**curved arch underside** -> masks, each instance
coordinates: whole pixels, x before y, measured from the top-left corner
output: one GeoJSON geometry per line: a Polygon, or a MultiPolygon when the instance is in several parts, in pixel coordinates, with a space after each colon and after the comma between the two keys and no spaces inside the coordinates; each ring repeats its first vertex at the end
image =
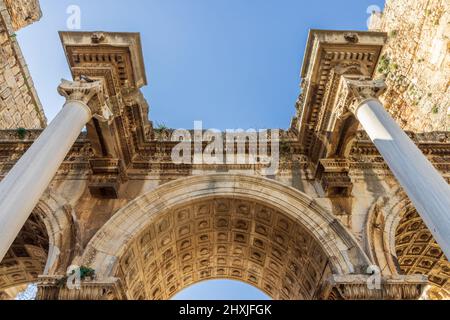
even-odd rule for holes
{"type": "Polygon", "coordinates": [[[246,282],[260,289],[275,299],[312,299],[322,278],[329,276],[331,271],[327,258],[320,246],[304,228],[286,215],[275,209],[262,205],[257,202],[225,197],[193,202],[162,213],[134,239],[120,259],[116,276],[124,280],[128,298],[133,299],[168,299],[186,287],[203,280],[227,278],[246,282]]]}
{"type": "Polygon", "coordinates": [[[47,258],[49,243],[49,239],[46,227],[41,218],[34,212],[27,221],[4,258],[0,264],[0,291],[10,288],[19,286],[37,281],[38,276],[42,274],[44,270],[47,258]]]}
{"type": "Polygon", "coordinates": [[[420,274],[427,275],[432,287],[428,294],[432,298],[438,299],[443,298],[450,299],[450,263],[445,256],[429,230],[415,209],[403,216],[398,225],[395,236],[395,246],[397,258],[401,271],[405,274],[420,274]]]}
{"type": "Polygon", "coordinates": [[[369,260],[353,237],[336,219],[313,200],[299,191],[272,180],[253,176],[222,174],[190,177],[165,184],[157,189],[135,200],[121,210],[98,231],[87,246],[81,259],[81,264],[92,267],[102,278],[115,277],[120,278],[129,299],[167,299],[183,288],[202,280],[226,278],[244,281],[259,288],[275,299],[310,299],[314,298],[320,282],[332,274],[347,274],[360,271],[369,264],[369,260]]]}

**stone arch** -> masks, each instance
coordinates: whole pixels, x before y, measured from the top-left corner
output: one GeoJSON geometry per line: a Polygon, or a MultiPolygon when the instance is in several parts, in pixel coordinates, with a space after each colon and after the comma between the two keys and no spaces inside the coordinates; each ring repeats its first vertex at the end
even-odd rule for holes
{"type": "Polygon", "coordinates": [[[20,287],[37,281],[39,275],[57,272],[65,262],[64,251],[70,251],[71,239],[72,238],[70,230],[72,223],[65,207],[61,205],[63,201],[50,193],[46,193],[39,202],[33,211],[0,265],[0,291],[6,290],[15,287],[20,287]]]}
{"type": "Polygon", "coordinates": [[[74,211],[72,207],[68,205],[66,200],[51,192],[46,192],[34,210],[42,219],[46,226],[49,238],[49,255],[43,275],[48,275],[64,273],[75,255],[80,253],[79,243],[80,233],[74,211]]]}
{"type": "Polygon", "coordinates": [[[427,275],[431,288],[427,291],[430,298],[450,297],[450,264],[411,202],[402,189],[398,189],[392,197],[381,197],[372,207],[369,213],[366,228],[366,235],[368,250],[370,257],[381,269],[383,274],[388,275],[404,274],[409,275],[418,274],[427,275]]]}
{"type": "Polygon", "coordinates": [[[253,176],[218,174],[185,178],[168,183],[149,193],[138,198],[119,211],[100,229],[87,246],[79,264],[95,269],[99,281],[112,277],[120,279],[127,297],[133,299],[166,299],[188,285],[204,280],[218,278],[228,278],[242,280],[259,288],[274,298],[293,299],[312,299],[324,280],[333,274],[342,275],[360,272],[368,266],[369,260],[350,233],[328,212],[319,206],[315,201],[299,191],[269,179],[253,176]]]}

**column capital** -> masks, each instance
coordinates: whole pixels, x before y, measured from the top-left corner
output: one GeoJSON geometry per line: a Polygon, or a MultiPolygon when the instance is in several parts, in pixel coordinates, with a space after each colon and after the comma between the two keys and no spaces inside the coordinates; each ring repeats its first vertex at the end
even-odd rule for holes
{"type": "Polygon", "coordinates": [[[108,97],[104,92],[103,81],[89,81],[85,79],[81,79],[76,81],[69,81],[62,78],[61,83],[58,87],[58,93],[62,96],[66,98],[67,102],[80,102],[88,107],[93,117],[103,122],[109,122],[113,117],[113,113],[108,105],[108,97]]]}
{"type": "Polygon", "coordinates": [[[375,80],[365,77],[354,77],[342,76],[339,84],[338,95],[335,111],[338,118],[344,118],[351,113],[355,114],[359,106],[365,101],[371,99],[377,99],[386,91],[387,87],[384,80],[375,80]]]}

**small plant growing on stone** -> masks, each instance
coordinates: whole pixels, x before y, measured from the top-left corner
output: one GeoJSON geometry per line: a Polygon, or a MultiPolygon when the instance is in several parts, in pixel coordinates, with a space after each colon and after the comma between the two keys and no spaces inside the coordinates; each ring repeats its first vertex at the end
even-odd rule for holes
{"type": "Polygon", "coordinates": [[[85,280],[87,278],[93,278],[95,275],[95,270],[91,268],[83,266],[81,266],[80,269],[80,274],[81,280],[85,280]]]}
{"type": "Polygon", "coordinates": [[[157,123],[157,127],[155,127],[159,130],[164,131],[168,129],[168,127],[163,123],[157,123]]]}
{"type": "Polygon", "coordinates": [[[389,73],[390,69],[390,64],[391,62],[389,57],[385,54],[380,58],[380,61],[378,67],[378,72],[386,75],[389,73]]]}
{"type": "Polygon", "coordinates": [[[390,30],[389,37],[394,38],[398,35],[398,31],[396,30],[392,30],[391,32],[390,30]]]}
{"type": "MultiPolygon", "coordinates": [[[[93,279],[95,276],[95,270],[91,268],[84,266],[80,266],[82,267],[79,267],[80,276],[80,280],[82,281],[89,280],[93,279]]],[[[73,270],[70,274],[63,277],[57,280],[56,285],[59,287],[64,287],[67,283],[69,277],[75,275],[76,271],[77,270],[73,270]]]]}
{"type": "Polygon", "coordinates": [[[17,131],[18,137],[23,140],[25,138],[27,131],[25,128],[18,128],[17,131]]]}
{"type": "Polygon", "coordinates": [[[438,114],[439,112],[439,106],[438,105],[434,105],[431,111],[432,111],[433,114],[438,114]]]}

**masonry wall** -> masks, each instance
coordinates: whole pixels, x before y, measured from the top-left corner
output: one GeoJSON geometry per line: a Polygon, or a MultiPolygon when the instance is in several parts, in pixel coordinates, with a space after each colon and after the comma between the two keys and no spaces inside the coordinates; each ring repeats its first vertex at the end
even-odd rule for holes
{"type": "Polygon", "coordinates": [[[382,15],[376,15],[372,17],[371,30],[388,32],[389,40],[378,69],[378,75],[386,77],[389,88],[383,99],[391,113],[406,130],[419,131],[450,131],[450,2],[446,0],[387,0],[385,9],[382,15]]]}
{"type": "Polygon", "coordinates": [[[15,31],[40,19],[41,15],[38,1],[34,0],[0,0],[0,129],[13,129],[20,128],[33,129],[46,127],[46,119],[27,66],[17,42],[15,31]]]}

